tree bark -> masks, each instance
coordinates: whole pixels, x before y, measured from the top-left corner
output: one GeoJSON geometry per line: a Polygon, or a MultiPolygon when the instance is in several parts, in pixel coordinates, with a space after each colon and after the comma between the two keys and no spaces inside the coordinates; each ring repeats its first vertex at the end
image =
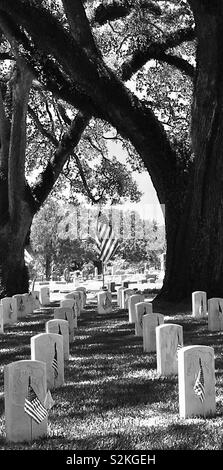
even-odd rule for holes
{"type": "Polygon", "coordinates": [[[223,21],[223,7],[222,2],[209,2],[202,0],[194,0],[190,2],[194,12],[198,40],[197,51],[197,70],[192,111],[192,141],[194,156],[193,169],[190,176],[190,182],[182,213],[177,224],[174,220],[174,213],[166,207],[167,246],[166,273],[161,296],[172,300],[190,297],[193,291],[202,290],[207,292],[208,297],[223,297],[223,153],[223,89],[222,85],[223,67],[223,47],[222,43],[223,21]]]}
{"type": "Polygon", "coordinates": [[[24,206],[23,219],[23,225],[20,226],[20,229],[15,232],[13,224],[9,221],[4,225],[0,224],[0,298],[13,295],[17,293],[24,293],[29,291],[29,282],[28,270],[24,261],[24,248],[26,237],[30,227],[32,218],[27,212],[24,206]]]}

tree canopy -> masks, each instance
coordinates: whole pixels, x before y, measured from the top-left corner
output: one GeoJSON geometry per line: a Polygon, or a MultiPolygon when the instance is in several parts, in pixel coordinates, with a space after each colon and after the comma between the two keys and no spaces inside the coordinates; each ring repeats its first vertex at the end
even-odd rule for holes
{"type": "MultiPolygon", "coordinates": [[[[69,165],[69,157],[79,143],[88,145],[82,138],[93,121],[111,127],[115,137],[122,141],[139,168],[143,166],[149,172],[159,200],[165,207],[167,246],[166,269],[163,294],[173,298],[186,296],[193,290],[206,290],[212,295],[223,293],[223,254],[219,260],[218,254],[223,252],[222,232],[223,220],[221,191],[222,181],[222,97],[221,84],[223,56],[220,37],[223,23],[223,5],[221,1],[193,0],[128,0],[82,1],[62,0],[57,2],[28,0],[0,0],[0,28],[2,32],[2,60],[16,58],[16,70],[13,99],[14,119],[11,128],[10,146],[8,145],[6,120],[2,106],[1,147],[1,171],[7,173],[6,182],[2,177],[2,184],[9,200],[5,217],[17,222],[17,234],[22,232],[18,228],[21,214],[28,214],[20,241],[21,246],[34,214],[41,206],[55,184],[65,164],[69,165]],[[31,86],[34,82],[55,99],[59,100],[58,119],[67,125],[66,132],[56,136],[51,124],[45,130],[57,144],[40,175],[39,182],[31,187],[26,186],[24,175],[25,120],[31,86]],[[20,113],[22,126],[17,126],[20,113]],[[26,202],[22,197],[26,187],[26,202]],[[20,170],[17,174],[14,170],[17,165],[20,170]]],[[[116,161],[107,162],[105,153],[101,164],[102,176],[102,196],[108,174],[113,175],[112,194],[117,186],[120,167],[116,161]]],[[[98,180],[87,154],[81,162],[76,150],[73,158],[85,178],[86,162],[89,162],[93,182],[98,180]]],[[[93,194],[91,187],[85,190],[95,203],[101,195],[101,190],[93,194]]],[[[97,150],[91,136],[87,140],[97,150]]],[[[6,248],[8,237],[8,231],[4,241],[6,248]]],[[[21,256],[17,263],[21,268],[21,256]]],[[[103,152],[103,142],[99,147],[103,152]]]]}

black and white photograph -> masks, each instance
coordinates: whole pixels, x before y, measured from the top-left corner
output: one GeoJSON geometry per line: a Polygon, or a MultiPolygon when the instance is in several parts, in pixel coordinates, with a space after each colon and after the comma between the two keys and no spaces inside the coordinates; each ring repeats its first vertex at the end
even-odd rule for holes
{"type": "Polygon", "coordinates": [[[0,455],[10,463],[81,465],[93,468],[102,468],[112,465],[158,465],[212,463],[223,451],[223,0],[0,0],[0,455]]]}

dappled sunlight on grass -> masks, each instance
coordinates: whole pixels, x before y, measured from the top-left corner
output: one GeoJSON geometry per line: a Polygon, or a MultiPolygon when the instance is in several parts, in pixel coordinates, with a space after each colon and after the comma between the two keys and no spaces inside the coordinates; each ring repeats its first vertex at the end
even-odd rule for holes
{"type": "Polygon", "coordinates": [[[217,412],[215,418],[203,419],[183,420],[179,418],[178,389],[178,376],[163,377],[158,374],[156,368],[156,353],[143,353],[143,339],[135,336],[134,325],[128,323],[128,315],[125,311],[115,308],[112,314],[99,316],[95,310],[96,305],[92,301],[78,319],[78,327],[75,331],[74,341],[70,346],[70,360],[65,362],[65,385],[51,391],[55,406],[49,411],[48,436],[30,443],[14,444],[5,441],[3,365],[21,359],[30,359],[30,337],[45,331],[45,322],[53,318],[53,311],[50,307],[27,317],[21,322],[6,328],[6,333],[0,336],[0,357],[1,361],[0,380],[0,448],[26,449],[113,449],[117,450],[138,449],[222,449],[223,436],[222,425],[223,389],[223,332],[208,332],[207,327],[207,319],[195,320],[188,311],[185,316],[180,312],[171,313],[170,309],[166,311],[165,322],[183,325],[184,345],[202,344],[214,347],[216,359],[216,396],[217,412]]]}

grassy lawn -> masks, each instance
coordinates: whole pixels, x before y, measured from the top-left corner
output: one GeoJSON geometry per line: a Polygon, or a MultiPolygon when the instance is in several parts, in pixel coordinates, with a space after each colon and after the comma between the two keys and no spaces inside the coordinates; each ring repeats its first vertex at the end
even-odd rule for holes
{"type": "Polygon", "coordinates": [[[183,420],[179,418],[178,395],[178,381],[176,376],[160,377],[156,371],[156,353],[143,353],[142,338],[137,338],[134,333],[134,325],[128,324],[128,314],[114,305],[113,313],[109,315],[97,315],[96,310],[96,303],[92,300],[79,320],[74,341],[70,346],[70,360],[65,363],[65,385],[51,392],[56,403],[49,413],[48,428],[48,437],[28,443],[12,444],[7,443],[5,437],[3,368],[5,364],[18,360],[30,359],[30,337],[45,331],[45,322],[53,317],[53,308],[48,308],[29,316],[21,322],[5,329],[5,334],[0,336],[0,449],[109,450],[148,450],[152,449],[173,450],[218,450],[223,449],[223,332],[208,332],[206,320],[196,320],[191,317],[189,309],[183,308],[171,310],[170,306],[164,305],[158,311],[166,315],[165,322],[183,325],[184,337],[184,345],[200,344],[215,347],[217,413],[215,418],[209,419],[200,418],[183,420]]]}

